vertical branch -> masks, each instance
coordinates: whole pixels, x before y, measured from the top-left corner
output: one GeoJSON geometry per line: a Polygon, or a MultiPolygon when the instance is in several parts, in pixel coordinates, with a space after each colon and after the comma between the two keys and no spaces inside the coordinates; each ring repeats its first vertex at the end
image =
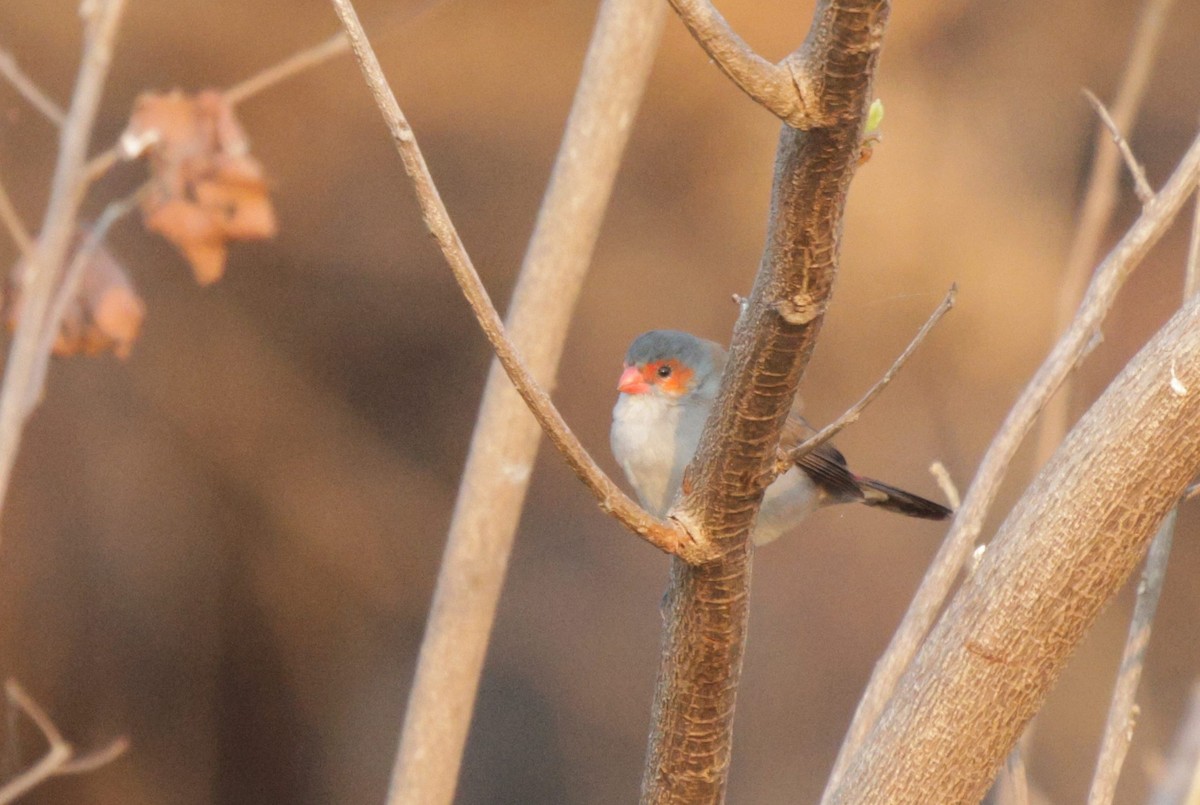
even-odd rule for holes
{"type": "MultiPolygon", "coordinates": [[[[460,488],[412,688],[389,795],[389,803],[444,803],[452,799],[496,608],[541,433],[498,364],[492,364],[460,488]]],[[[554,378],[573,310],[598,236],[599,228],[661,34],[667,6],[654,0],[606,0],[602,5],[558,157],[510,305],[506,326],[535,378],[545,385],[554,378]]]]}
{"type": "Polygon", "coordinates": [[[785,126],[780,134],[766,246],[750,298],[734,334],[721,388],[684,481],[685,494],[672,513],[691,533],[706,534],[723,552],[719,560],[691,568],[673,560],[664,635],[642,791],[642,803],[723,802],[732,747],[732,726],[745,642],[750,578],[750,534],[765,488],[774,473],[779,436],[822,323],[836,272],[845,202],[859,154],[874,73],[890,6],[886,0],[825,0],[817,4],[808,38],[788,63],[804,66],[798,82],[823,88],[810,102],[811,120],[829,121],[801,132],[785,126]]]}
{"type": "Polygon", "coordinates": [[[62,277],[65,258],[75,230],[78,210],[85,184],[86,153],[112,55],[112,47],[126,0],[107,0],[90,6],[91,18],[86,21],[85,49],[70,107],[61,130],[58,161],[51,187],[50,197],[26,287],[21,289],[22,309],[11,344],[0,393],[0,511],[3,505],[24,425],[31,410],[29,386],[38,374],[39,342],[53,296],[62,277]]]}

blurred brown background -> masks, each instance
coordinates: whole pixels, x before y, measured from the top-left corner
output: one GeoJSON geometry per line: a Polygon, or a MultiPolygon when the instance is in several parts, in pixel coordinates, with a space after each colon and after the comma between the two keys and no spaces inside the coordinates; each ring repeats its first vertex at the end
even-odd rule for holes
{"type": "MultiPolygon", "coordinates": [[[[0,542],[0,673],[17,677],[82,748],[128,734],[132,753],[97,774],[46,784],[30,803],[369,803],[382,801],[427,605],[490,353],[421,224],[397,158],[351,60],[343,57],[244,104],[240,115],[272,181],[282,231],[276,241],[234,248],[226,279],[200,290],[173,249],[128,221],[110,239],[148,301],[147,324],[130,360],[76,359],[53,367],[48,397],[26,434],[0,542]]],[[[1003,414],[1052,342],[1052,308],[1095,133],[1081,86],[1110,98],[1128,47],[1138,2],[1046,3],[1033,0],[899,0],[893,12],[877,92],[886,101],[885,140],[853,186],[836,299],[803,390],[813,420],[832,419],[881,374],[951,283],[959,282],[959,304],[914,362],[839,443],[860,470],[937,497],[927,466],[939,457],[964,487],[1003,414]]],[[[636,798],[657,655],[666,559],[607,520],[552,452],[542,450],[498,620],[458,796],[461,803],[618,803],[636,798]]],[[[761,248],[777,123],[729,85],[671,20],[560,371],[556,399],[580,436],[611,470],[606,431],[624,345],[641,330],[671,326],[726,340],[736,313],[729,294],[747,291],[761,248]]],[[[507,298],[553,157],[595,13],[595,3],[439,0],[416,20],[383,29],[404,4],[364,1],[360,8],[473,257],[497,301],[507,298]]],[[[858,695],[944,532],[941,527],[846,506],[816,514],[799,534],[758,554],[750,644],[740,702],[729,799],[735,803],[811,802],[818,794],[858,695]]],[[[336,21],[328,3],[130,0],[93,150],[114,141],[142,89],[225,87],[333,33],[336,21]]],[[[1142,801],[1199,667],[1196,508],[1185,508],[1150,653],[1121,801],[1142,801]]],[[[1038,722],[1029,763],[1034,781],[1060,803],[1083,799],[1130,605],[1128,590],[1081,649],[1038,722]]],[[[1200,5],[1177,2],[1132,144],[1158,186],[1197,128],[1200,5]]],[[[1091,398],[1178,303],[1186,235],[1172,232],[1131,282],[1080,377],[1078,399],[1091,398]]],[[[0,3],[0,44],[64,103],[78,63],[75,2],[0,3]]],[[[39,220],[56,151],[53,130],[5,85],[0,87],[0,173],[29,222],[39,220]]],[[[775,0],[725,0],[721,10],[769,58],[784,56],[804,35],[811,6],[775,0]]],[[[89,213],[137,184],[141,168],[122,166],[92,192],[89,213]]],[[[1027,449],[997,507],[1009,506],[1033,468],[1027,449]]],[[[1137,212],[1124,176],[1122,202],[1109,244],[1137,212]]],[[[34,757],[32,733],[0,755],[34,757]]],[[[16,250],[3,239],[0,259],[11,265],[16,250]]]]}

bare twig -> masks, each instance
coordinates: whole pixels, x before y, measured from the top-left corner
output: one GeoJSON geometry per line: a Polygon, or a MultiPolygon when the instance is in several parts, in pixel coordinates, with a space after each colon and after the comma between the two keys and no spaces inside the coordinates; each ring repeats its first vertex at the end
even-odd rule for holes
{"type": "Polygon", "coordinates": [[[1194,204],[1193,220],[1189,242],[1189,247],[1185,269],[1183,295],[1185,299],[1189,298],[1200,289],[1200,194],[1197,194],[1194,204]]]}
{"type": "MultiPolygon", "coordinates": [[[[1064,332],[1074,316],[1116,205],[1120,163],[1118,151],[1109,141],[1102,125],[1097,125],[1096,143],[1074,239],[1070,247],[1055,307],[1055,323],[1057,332],[1064,332]]],[[[1112,107],[1112,119],[1117,130],[1130,132],[1143,98],[1167,16],[1175,0],[1145,0],[1112,107]]],[[[1070,382],[1048,404],[1040,422],[1036,451],[1037,463],[1043,465],[1066,432],[1070,406],[1070,382]]]]}
{"type": "Polygon", "coordinates": [[[669,0],[681,20],[705,52],[730,79],[751,98],[792,127],[804,129],[814,124],[810,110],[806,108],[804,97],[788,63],[776,65],[761,57],[734,31],[709,0],[669,0]]]}
{"type": "Polygon", "coordinates": [[[998,805],[1030,805],[1030,794],[1027,769],[1023,754],[1022,748],[1019,743],[1007,756],[994,785],[992,795],[988,801],[998,805]]]}
{"type": "Polygon", "coordinates": [[[1112,141],[1117,148],[1134,182],[1135,193],[1143,205],[1147,204],[1153,197],[1153,191],[1149,184],[1143,167],[1135,157],[1128,142],[1108,110],[1097,96],[1091,90],[1084,88],[1083,93],[1109,132],[1112,141]]]}
{"type": "Polygon", "coordinates": [[[887,650],[876,667],[839,754],[827,791],[832,791],[857,748],[877,718],[928,631],[976,542],[986,515],[1016,451],[1042,407],[1075,366],[1104,319],[1124,281],[1161,236],[1195,188],[1200,172],[1200,136],[1195,139],[1170,179],[1097,269],[1076,317],[1017,400],[988,449],[947,536],[887,650]]]}
{"type": "Polygon", "coordinates": [[[87,149],[112,55],[112,47],[126,0],[106,0],[95,7],[85,26],[85,48],[70,108],[62,128],[61,143],[49,200],[28,280],[23,290],[21,317],[16,326],[0,392],[0,510],[3,505],[25,422],[30,412],[30,384],[43,369],[37,365],[41,335],[44,330],[46,315],[63,273],[65,258],[76,229],[77,212],[86,186],[85,166],[87,149]]]}
{"type": "Polygon", "coordinates": [[[0,49],[0,74],[36,109],[52,123],[60,128],[65,122],[65,114],[61,107],[55,102],[20,68],[12,54],[6,50],[0,49]]]}
{"type": "Polygon", "coordinates": [[[1145,652],[1149,642],[1153,621],[1161,593],[1175,527],[1177,510],[1173,509],[1164,520],[1150,546],[1138,586],[1135,606],[1121,661],[1120,670],[1108,713],[1101,746],[1088,797],[1088,805],[1107,805],[1114,800],[1118,780],[1132,736],[1136,718],[1136,693],[1144,665],[1145,652]]]}
{"type": "Polygon", "coordinates": [[[224,96],[229,104],[235,106],[255,95],[311,68],[319,65],[350,50],[349,41],[344,32],[340,31],[323,42],[299,52],[272,66],[235,84],[225,91],[224,96]]]}
{"type": "Polygon", "coordinates": [[[934,477],[950,505],[950,509],[957,509],[961,504],[961,496],[958,488],[945,465],[939,460],[932,462],[929,471],[934,477]]]}
{"type": "Polygon", "coordinates": [[[0,218],[22,255],[29,260],[32,256],[36,245],[14,205],[5,185],[0,181],[0,218]]]}
{"type": "Polygon", "coordinates": [[[410,127],[389,87],[349,0],[332,0],[350,38],[352,47],[391,134],[406,171],[413,183],[424,222],[438,244],[481,327],[513,383],[550,439],[576,474],[594,494],[603,509],[653,545],[690,563],[702,562],[712,558],[712,549],[678,524],[652,517],[620,490],[595,462],[571,431],[547,395],[529,373],[507,335],[503,324],[478,276],[441,199],[410,127]]]}
{"type": "Polygon", "coordinates": [[[777,471],[781,473],[789,468],[798,460],[827,442],[847,426],[857,421],[862,413],[887,386],[923,342],[942,317],[953,307],[956,294],[956,286],[952,285],[942,301],[904,350],[884,374],[868,391],[862,398],[835,420],[786,454],[777,467],[777,471]]]}
{"type": "Polygon", "coordinates": [[[113,761],[128,749],[128,740],[122,736],[105,747],[78,757],[74,749],[63,737],[49,716],[21,687],[14,679],[6,681],[5,690],[7,699],[29,718],[42,734],[48,745],[47,753],[35,764],[7,782],[0,786],[0,805],[8,805],[51,777],[84,773],[93,771],[113,761]]]}
{"type": "Polygon", "coordinates": [[[103,243],[111,226],[134,208],[148,185],[144,185],[138,190],[123,199],[112,202],[107,206],[85,237],[72,258],[47,315],[34,366],[38,369],[28,384],[30,397],[27,405],[31,410],[41,402],[52,349],[68,306],[74,296],[81,277],[103,243]]]}

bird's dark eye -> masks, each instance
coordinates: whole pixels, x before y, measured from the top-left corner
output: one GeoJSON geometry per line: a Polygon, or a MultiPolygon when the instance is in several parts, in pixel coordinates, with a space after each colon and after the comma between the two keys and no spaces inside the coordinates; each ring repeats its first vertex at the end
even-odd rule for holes
{"type": "Polygon", "coordinates": [[[657,369],[657,373],[658,377],[665,379],[670,377],[672,373],[672,368],[669,364],[664,364],[657,369]]]}

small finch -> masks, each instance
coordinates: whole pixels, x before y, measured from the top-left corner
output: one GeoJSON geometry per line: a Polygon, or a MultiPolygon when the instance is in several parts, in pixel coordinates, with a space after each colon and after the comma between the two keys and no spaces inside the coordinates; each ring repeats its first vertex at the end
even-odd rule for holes
{"type": "MultiPolygon", "coordinates": [[[[612,451],[647,511],[664,517],[680,490],[684,471],[696,451],[705,421],[715,400],[727,352],[717,344],[679,331],[660,330],[643,333],[630,345],[618,386],[619,394],[610,435],[612,451]]],[[[837,503],[858,502],[918,518],[941,520],[952,514],[946,507],[878,481],[851,473],[843,455],[828,442],[802,457],[767,488],[752,537],[757,546],[775,540],[817,507],[837,503]]],[[[780,450],[787,451],[815,433],[814,429],[795,411],[785,424],[780,450]]]]}

